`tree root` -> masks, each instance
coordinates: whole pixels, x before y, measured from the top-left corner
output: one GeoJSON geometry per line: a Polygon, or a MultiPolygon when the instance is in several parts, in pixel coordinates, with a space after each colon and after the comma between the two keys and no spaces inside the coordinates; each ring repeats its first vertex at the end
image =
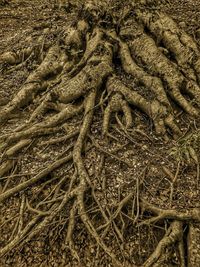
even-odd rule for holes
{"type": "Polygon", "coordinates": [[[92,34],[91,38],[88,33],[87,39],[88,39],[86,43],[86,48],[84,53],[81,59],[75,67],[70,71],[69,75],[72,76],[73,76],[79,72],[86,64],[88,60],[92,55],[97,48],[97,47],[101,41],[103,37],[103,31],[98,28],[98,27],[94,29],[92,33],[92,34]]]}
{"type": "Polygon", "coordinates": [[[85,210],[84,199],[84,194],[86,190],[87,186],[87,181],[89,181],[89,177],[84,165],[81,155],[83,144],[84,141],[88,131],[92,122],[93,114],[93,108],[95,104],[96,92],[97,91],[92,91],[94,92],[91,92],[86,101],[85,108],[85,114],[83,123],[80,132],[79,136],[76,143],[74,147],[73,157],[78,176],[79,176],[80,182],[80,189],[77,195],[77,205],[80,216],[86,228],[91,235],[96,241],[98,245],[100,245],[103,249],[112,259],[116,266],[121,266],[121,263],[117,260],[115,255],[113,253],[106,245],[100,237],[96,231],[89,218],[85,210]]]}
{"type": "Polygon", "coordinates": [[[174,55],[177,62],[181,69],[187,77],[186,84],[184,90],[196,100],[198,105],[200,105],[200,88],[197,83],[197,80],[200,84],[200,70],[199,65],[200,59],[200,52],[196,44],[192,38],[185,32],[168,16],[163,13],[156,14],[148,12],[148,13],[138,11],[137,13],[139,20],[141,20],[156,37],[159,41],[163,42],[164,46],[174,55]]]}
{"type": "Polygon", "coordinates": [[[186,84],[186,88],[188,82],[180,72],[177,67],[169,61],[158,48],[155,43],[153,39],[148,36],[144,31],[144,29],[142,26],[132,19],[126,21],[125,26],[121,28],[120,35],[122,39],[129,39],[128,44],[132,56],[136,58],[137,62],[141,63],[146,65],[148,69],[153,75],[157,75],[162,78],[163,81],[168,84],[167,93],[173,99],[188,113],[193,116],[198,116],[198,110],[194,107],[182,96],[181,91],[183,91],[184,84],[186,84]],[[126,25],[129,25],[128,28],[126,25]]]}
{"type": "Polygon", "coordinates": [[[41,218],[41,214],[39,217],[39,215],[35,217],[34,218],[34,219],[28,223],[28,225],[20,232],[16,235],[14,239],[0,250],[0,256],[2,257],[17,245],[18,245],[18,243],[22,240],[22,236],[23,238],[32,228],[41,218]]]}
{"type": "MultiPolygon", "coordinates": [[[[64,68],[66,71],[66,67],[67,55],[60,48],[58,43],[50,48],[45,58],[42,62],[40,66],[31,74],[30,74],[25,83],[17,95],[13,99],[12,101],[8,103],[0,113],[0,122],[8,119],[12,112],[26,105],[33,100],[40,90],[45,89],[47,85],[45,80],[49,78],[47,77],[52,77],[56,75],[61,72],[64,68]]],[[[65,39],[65,44],[70,52],[74,45],[78,50],[82,45],[83,37],[88,28],[88,24],[84,21],[80,21],[77,26],[77,28],[70,29],[65,39]]]]}
{"type": "MultiPolygon", "coordinates": [[[[58,132],[62,130],[65,121],[72,118],[72,124],[76,115],[83,113],[81,126],[74,127],[74,132],[68,133],[64,136],[43,141],[41,145],[50,145],[66,142],[67,148],[55,158],[54,163],[31,175],[29,179],[23,177],[27,176],[19,173],[20,181],[9,187],[9,182],[15,174],[1,179],[6,181],[0,196],[0,202],[5,202],[16,194],[22,193],[22,198],[19,209],[19,217],[6,244],[0,251],[0,256],[4,256],[14,248],[18,248],[46,229],[53,223],[57,223],[56,230],[61,225],[63,230],[66,223],[65,245],[77,261],[82,264],[79,252],[76,248],[76,242],[73,238],[73,234],[76,229],[76,216],[82,222],[88,233],[112,260],[115,266],[124,266],[107,243],[106,239],[110,229],[120,246],[125,240],[126,225],[137,226],[149,225],[161,221],[172,222],[165,235],[158,244],[155,250],[142,266],[159,266],[164,260],[164,255],[169,247],[176,246],[179,253],[179,262],[181,267],[185,267],[185,250],[183,246],[183,224],[188,222],[200,222],[200,208],[193,208],[186,210],[162,209],[148,202],[141,198],[140,185],[145,180],[139,181],[139,176],[135,177],[135,190],[128,188],[124,197],[118,191],[118,203],[110,208],[103,205],[97,195],[97,188],[95,183],[99,183],[103,190],[107,190],[104,175],[103,182],[98,178],[106,172],[105,154],[128,167],[131,176],[134,166],[115,153],[128,144],[117,146],[111,150],[104,149],[94,138],[90,130],[93,122],[94,112],[104,111],[102,129],[103,137],[112,138],[112,145],[116,145],[120,136],[127,139],[142,151],[145,145],[128,132],[133,128],[133,106],[146,114],[153,122],[156,134],[166,138],[167,129],[171,130],[174,137],[182,133],[175,121],[176,102],[184,111],[195,117],[199,114],[198,106],[200,102],[199,83],[199,51],[194,41],[175,24],[170,18],[163,14],[158,14],[153,11],[133,10],[137,17],[132,17],[133,13],[123,9],[120,23],[116,21],[116,17],[112,15],[112,8],[107,8],[108,0],[101,3],[102,11],[98,7],[98,1],[94,0],[84,2],[83,13],[78,19],[78,23],[62,31],[63,36],[58,38],[57,43],[51,46],[41,64],[31,73],[22,87],[14,98],[0,110],[0,123],[6,122],[13,114],[33,101],[36,107],[25,124],[17,127],[15,131],[0,136],[1,143],[2,161],[0,168],[0,177],[10,172],[16,163],[15,155],[21,152],[24,147],[34,145],[33,138],[58,132]],[[90,174],[86,167],[83,156],[93,146],[101,155],[99,170],[90,174]],[[118,136],[109,133],[109,127],[114,112],[118,124],[117,128],[118,136]],[[43,181],[47,175],[62,167],[64,175],[43,181]],[[93,218],[88,210],[86,199],[95,203],[95,214],[93,218]],[[131,75],[134,81],[131,87],[122,81],[120,77],[126,77],[131,75]],[[31,197],[23,191],[33,188],[37,183],[41,185],[31,197]],[[140,214],[141,210],[154,215],[148,219],[143,220],[145,213],[140,214]],[[102,220],[98,222],[98,227],[94,224],[96,213],[102,220]],[[174,54],[173,61],[167,56],[169,52],[174,54]],[[118,113],[122,111],[125,120],[119,118],[118,113]],[[163,50],[156,45],[162,40],[163,50]],[[133,203],[130,217],[129,213],[131,200],[133,203]],[[53,115],[46,114],[48,110],[54,111],[53,115]],[[70,139],[78,135],[75,143],[70,139]],[[119,61],[112,60],[117,54],[119,61]],[[146,27],[154,37],[150,37],[146,27]],[[193,98],[192,104],[187,97],[193,98]],[[94,28],[91,22],[97,22],[94,28]],[[59,223],[63,219],[65,223],[59,223]]],[[[11,52],[3,55],[0,60],[12,64],[18,64],[33,52],[31,47],[15,54],[11,52]]],[[[173,171],[164,170],[170,179],[172,201],[173,186],[177,179],[180,165],[178,165],[176,175],[172,175],[173,171]]],[[[198,164],[198,156],[194,149],[190,148],[190,154],[194,161],[198,164]]],[[[153,143],[154,139],[137,129],[138,133],[142,133],[147,141],[153,143]]],[[[134,1],[135,6],[149,2],[141,0],[138,4],[134,1]]],[[[147,148],[148,156],[153,155],[151,148],[147,148]]],[[[159,159],[164,156],[159,154],[159,159]]],[[[14,168],[14,173],[19,169],[14,168]]]]}
{"type": "Polygon", "coordinates": [[[137,92],[133,91],[123,84],[117,77],[113,76],[114,77],[109,78],[107,85],[109,91],[121,93],[128,102],[138,108],[144,112],[153,120],[154,124],[157,134],[161,134],[165,135],[166,132],[165,125],[171,128],[172,132],[173,130],[176,135],[176,133],[180,133],[180,131],[174,122],[173,116],[170,114],[168,114],[166,108],[160,104],[156,100],[151,102],[146,100],[146,99],[139,94],[137,92]]]}
{"type": "Polygon", "coordinates": [[[148,72],[144,71],[142,67],[139,66],[131,55],[130,52],[128,45],[119,38],[116,33],[112,32],[109,35],[117,41],[119,45],[119,54],[124,71],[128,74],[132,75],[134,78],[136,83],[141,84],[152,91],[156,96],[157,99],[160,103],[169,107],[171,106],[166,94],[165,91],[164,87],[161,80],[157,77],[149,75],[148,72]]]}
{"type": "Polygon", "coordinates": [[[109,103],[106,108],[105,110],[103,124],[103,131],[102,129],[103,135],[107,135],[110,118],[112,112],[116,112],[122,110],[124,114],[126,123],[126,128],[128,128],[132,126],[132,117],[131,110],[127,103],[123,98],[122,94],[118,93],[114,93],[111,97],[109,103]]]}
{"type": "Polygon", "coordinates": [[[68,246],[72,255],[72,256],[78,260],[79,263],[80,261],[80,257],[79,259],[78,253],[75,249],[74,246],[75,248],[72,235],[74,230],[75,224],[75,216],[77,212],[77,204],[75,200],[73,207],[72,205],[72,207],[70,211],[69,220],[67,231],[67,235],[65,241],[66,246],[68,246]]]}
{"type": "Polygon", "coordinates": [[[35,176],[28,180],[18,185],[13,188],[8,190],[2,194],[0,196],[0,202],[2,202],[14,194],[18,193],[23,190],[30,186],[34,185],[35,183],[39,181],[46,176],[51,172],[59,167],[64,164],[71,160],[72,160],[72,155],[70,155],[58,160],[51,165],[46,168],[40,172],[35,176]]]}
{"type": "Polygon", "coordinates": [[[8,138],[7,136],[3,137],[3,138],[7,137],[4,142],[4,146],[6,146],[21,139],[27,138],[31,138],[39,136],[51,134],[60,130],[60,127],[55,127],[58,125],[64,122],[68,119],[78,114],[82,111],[83,107],[83,105],[76,106],[69,104],[61,111],[61,112],[35,125],[26,130],[22,130],[22,131],[10,134],[9,134],[8,138]]]}
{"type": "Polygon", "coordinates": [[[178,221],[173,221],[175,222],[172,222],[166,234],[160,242],[152,254],[142,266],[145,267],[155,266],[153,264],[157,262],[158,260],[162,255],[165,252],[166,248],[173,244],[177,242],[181,242],[183,234],[183,223],[178,221]]]}
{"type": "Polygon", "coordinates": [[[161,12],[157,13],[148,11],[147,12],[138,10],[137,13],[138,19],[142,21],[160,42],[163,42],[164,46],[171,52],[172,52],[178,64],[184,72],[188,79],[197,80],[197,78],[200,83],[200,52],[198,47],[192,37],[190,36],[177,25],[174,20],[165,14],[161,12]]]}
{"type": "Polygon", "coordinates": [[[71,79],[63,80],[58,87],[54,92],[56,96],[61,103],[68,103],[84,95],[88,92],[93,88],[99,88],[104,80],[112,71],[111,65],[112,59],[112,49],[109,43],[101,41],[103,42],[99,44],[101,47],[101,51],[98,51],[99,47],[98,48],[88,62],[88,63],[75,77],[71,79]]]}
{"type": "Polygon", "coordinates": [[[41,232],[52,220],[57,214],[60,210],[61,211],[68,201],[76,194],[76,190],[72,190],[71,192],[66,192],[60,204],[58,205],[55,204],[51,209],[52,210],[47,213],[51,215],[46,216],[42,222],[39,222],[44,215],[44,214],[37,215],[37,216],[33,218],[21,232],[17,234],[13,240],[7,245],[2,249],[0,251],[0,255],[1,257],[6,254],[6,253],[12,249],[22,241],[27,242],[33,238],[36,234],[41,232]],[[36,225],[36,226],[34,229],[33,227],[36,225]],[[28,237],[26,237],[27,235],[28,233],[28,237]]]}
{"type": "Polygon", "coordinates": [[[45,78],[50,75],[55,75],[62,70],[63,65],[66,58],[63,53],[62,54],[58,45],[56,45],[49,49],[49,50],[44,60],[41,64],[34,72],[30,74],[25,83],[21,89],[18,93],[13,99],[13,100],[8,103],[0,112],[0,122],[4,122],[3,121],[8,119],[13,111],[22,107],[26,105],[31,101],[32,101],[39,91],[46,88],[46,85],[45,78]]]}
{"type": "Polygon", "coordinates": [[[59,137],[54,139],[54,138],[47,141],[42,142],[42,145],[51,145],[60,143],[68,140],[69,139],[70,139],[78,135],[79,133],[79,129],[69,134],[67,135],[69,136],[65,136],[59,137]]]}
{"type": "MultiPolygon", "coordinates": [[[[19,151],[23,148],[30,144],[31,142],[31,140],[30,139],[26,139],[24,140],[23,140],[18,143],[10,148],[6,151],[5,152],[4,156],[4,160],[8,158],[8,160],[4,161],[2,165],[0,167],[0,177],[1,177],[12,169],[14,165],[15,160],[9,159],[10,158],[11,158],[19,151]]],[[[3,160],[3,157],[2,158],[3,160]]]]}
{"type": "Polygon", "coordinates": [[[141,206],[143,210],[149,211],[157,215],[157,216],[151,218],[140,223],[140,225],[153,223],[164,219],[172,219],[182,221],[188,221],[188,220],[200,222],[200,209],[198,208],[192,208],[188,210],[181,212],[183,211],[179,211],[171,209],[166,209],[166,210],[159,208],[154,205],[149,203],[144,200],[141,201],[141,206]]]}

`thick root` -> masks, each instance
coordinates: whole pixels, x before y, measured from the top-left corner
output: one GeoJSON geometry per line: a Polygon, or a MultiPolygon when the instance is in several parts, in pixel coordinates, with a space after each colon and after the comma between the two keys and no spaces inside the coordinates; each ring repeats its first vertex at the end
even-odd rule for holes
{"type": "MultiPolygon", "coordinates": [[[[192,257],[183,246],[183,229],[186,223],[200,222],[200,208],[176,209],[163,209],[144,200],[148,182],[147,178],[161,177],[167,180],[172,187],[179,176],[179,164],[174,178],[174,170],[160,173],[159,165],[164,164],[167,148],[160,151],[165,143],[154,135],[149,136],[143,129],[146,118],[139,113],[136,114],[137,129],[130,129],[133,125],[133,106],[147,115],[152,121],[157,134],[167,138],[166,133],[168,129],[176,136],[182,134],[175,122],[172,99],[191,115],[198,115],[198,110],[193,104],[199,104],[198,68],[197,52],[194,44],[186,43],[187,35],[162,14],[158,16],[152,11],[133,10],[137,17],[129,19],[130,8],[129,4],[119,12],[120,21],[116,20],[118,14],[112,16],[120,3],[112,6],[112,2],[105,0],[101,3],[96,0],[87,0],[77,24],[61,30],[56,44],[50,48],[40,66],[30,74],[27,80],[13,100],[0,111],[0,122],[7,120],[17,110],[33,102],[36,107],[28,120],[13,131],[0,136],[2,157],[0,168],[1,186],[0,202],[5,210],[15,198],[22,198],[19,203],[19,217],[15,207],[11,216],[16,216],[17,221],[14,225],[10,236],[5,234],[0,253],[2,257],[16,249],[18,254],[19,249],[44,231],[42,242],[53,233],[53,240],[64,240],[63,250],[67,248],[80,265],[85,263],[78,250],[81,245],[74,235],[80,225],[86,229],[94,245],[101,248],[101,253],[110,257],[114,266],[135,266],[133,261],[140,261],[147,258],[148,249],[144,248],[144,255],[138,260],[135,252],[131,252],[128,248],[137,246],[137,234],[133,237],[129,235],[137,232],[131,227],[155,226],[163,232],[162,221],[170,225],[166,233],[153,252],[142,266],[160,266],[171,257],[172,248],[176,246],[175,253],[181,267],[185,267],[185,256],[192,257]],[[59,149],[61,141],[63,146],[55,161],[48,165],[48,159],[44,168],[35,172],[35,165],[33,165],[34,173],[22,172],[29,164],[29,148],[35,144],[32,140],[39,136],[53,134],[65,128],[66,136],[59,134],[39,143],[36,148],[40,150],[40,154],[47,153],[52,149],[59,149]],[[110,143],[100,139],[100,117],[98,113],[102,110],[103,116],[103,137],[112,138],[110,143]],[[159,37],[166,48],[165,52],[159,48],[153,38],[144,32],[148,28],[159,42],[159,37]],[[114,112],[118,126],[113,125],[112,134],[108,132],[111,117],[114,112]],[[175,55],[171,61],[166,53],[167,49],[175,55]],[[73,116],[81,113],[82,123],[73,116]],[[132,76],[131,86],[127,85],[128,76],[132,76]],[[182,93],[194,99],[192,104],[182,93]],[[84,157],[92,146],[91,155],[84,157]],[[123,113],[124,120],[119,118],[118,113],[123,113]],[[29,145],[24,156],[22,149],[29,145]],[[121,249],[121,254],[114,251],[117,247],[121,249]],[[169,32],[168,21],[174,32],[169,32]],[[112,177],[108,177],[110,165],[110,170],[112,177]],[[184,53],[188,59],[178,53],[184,53]],[[68,124],[64,122],[72,117],[68,124]],[[71,138],[78,136],[75,142],[71,138]],[[121,181],[123,175],[128,178],[121,181]],[[109,194],[113,201],[109,203],[109,194]],[[46,91],[40,95],[41,89],[46,91]],[[127,246],[123,248],[127,238],[127,246]],[[125,25],[120,25],[125,19],[125,25]],[[20,179],[12,180],[15,176],[20,179]],[[55,113],[46,113],[50,110],[55,113]],[[22,156],[22,165],[19,164],[22,156]],[[102,147],[106,142],[106,148],[102,147]],[[98,23],[93,27],[94,22],[98,23]]],[[[22,59],[21,55],[11,53],[3,60],[15,65],[22,59]]],[[[190,143],[190,154],[197,165],[199,163],[197,154],[190,143]]],[[[135,8],[142,4],[153,3],[154,0],[134,1],[135,8]]],[[[175,168],[170,155],[165,159],[171,168],[175,168]]],[[[180,121],[181,129],[184,129],[184,115],[179,113],[180,121]]],[[[194,246],[191,242],[192,227],[189,231],[188,248],[194,246]]],[[[146,237],[141,231],[138,236],[143,241],[146,237]]],[[[7,221],[7,214],[5,213],[5,230],[7,221]]],[[[172,200],[173,189],[170,196],[172,200]]]]}
{"type": "Polygon", "coordinates": [[[119,79],[114,76],[110,78],[109,77],[107,85],[108,91],[121,93],[127,101],[128,102],[138,108],[145,113],[153,120],[154,124],[157,134],[162,135],[160,134],[165,135],[166,132],[165,125],[170,127],[172,131],[176,134],[181,132],[180,131],[174,122],[173,117],[172,115],[168,114],[166,107],[160,105],[158,101],[151,101],[153,102],[148,101],[142,96],[136,92],[130,89],[122,83],[119,79]]]}
{"type": "Polygon", "coordinates": [[[155,43],[153,39],[148,36],[144,31],[144,29],[142,26],[132,19],[126,20],[125,26],[121,27],[120,33],[121,39],[129,39],[128,43],[132,56],[136,58],[137,62],[141,63],[146,65],[147,69],[150,73],[154,75],[158,75],[167,84],[168,88],[167,89],[167,93],[188,113],[193,116],[198,116],[199,113],[197,109],[192,106],[182,95],[181,91],[185,90],[183,88],[187,85],[187,81],[178,69],[178,67],[173,64],[158,48],[155,43]]]}
{"type": "Polygon", "coordinates": [[[140,67],[138,66],[131,56],[129,50],[128,45],[123,42],[120,42],[120,56],[122,63],[123,68],[127,74],[131,74],[135,79],[136,77],[136,82],[143,84],[143,85],[149,89],[155,94],[158,101],[168,107],[170,107],[170,104],[164,89],[161,79],[157,78],[158,77],[151,76],[140,67]]]}
{"type": "Polygon", "coordinates": [[[76,27],[69,28],[68,32],[65,33],[64,43],[68,52],[66,54],[64,50],[62,50],[58,44],[51,47],[47,53],[45,58],[37,69],[31,74],[30,74],[25,83],[19,92],[3,109],[0,113],[0,122],[8,119],[12,112],[26,105],[33,100],[40,90],[44,90],[48,85],[46,81],[49,77],[54,77],[63,70],[65,73],[70,70],[72,66],[75,62],[83,44],[84,36],[88,29],[88,24],[84,21],[79,21],[76,27]],[[73,60],[70,58],[73,57],[73,60]]]}
{"type": "Polygon", "coordinates": [[[84,95],[92,89],[95,88],[99,88],[105,79],[112,71],[111,62],[112,64],[112,48],[111,44],[105,41],[102,41],[94,52],[92,56],[88,61],[88,63],[74,78],[70,79],[68,78],[63,80],[53,93],[58,100],[63,103],[68,103],[84,95]]]}
{"type": "Polygon", "coordinates": [[[81,70],[81,68],[85,66],[88,60],[96,49],[97,49],[97,47],[101,41],[103,36],[103,31],[101,30],[97,27],[97,29],[96,27],[92,33],[92,34],[91,38],[88,33],[87,37],[86,48],[84,53],[80,61],[79,62],[72,70],[72,71],[68,74],[72,76],[77,73],[81,70]]]}
{"type": "Polygon", "coordinates": [[[71,56],[77,54],[77,52],[79,53],[82,48],[83,43],[84,41],[84,37],[87,32],[89,28],[89,27],[88,23],[84,20],[80,20],[77,24],[76,27],[70,27],[65,31],[64,42],[68,52],[69,54],[70,52],[71,56]]]}
{"type": "Polygon", "coordinates": [[[117,37],[116,33],[111,32],[113,33],[109,34],[116,40],[118,41],[119,47],[119,54],[121,61],[122,66],[124,71],[128,74],[133,76],[134,79],[137,84],[141,84],[154,93],[158,101],[167,106],[170,107],[170,104],[165,91],[162,81],[157,77],[149,75],[148,72],[144,71],[144,69],[139,66],[131,55],[130,52],[128,45],[117,37]]]}
{"type": "Polygon", "coordinates": [[[143,22],[145,26],[149,29],[160,42],[162,42],[165,47],[172,53],[181,69],[183,69],[186,75],[190,79],[196,81],[196,74],[199,82],[200,82],[200,53],[199,49],[197,45],[191,36],[190,36],[183,30],[177,24],[172,18],[161,12],[139,11],[138,9],[137,14],[139,20],[143,22]],[[189,68],[192,67],[193,69],[189,68]]]}
{"type": "Polygon", "coordinates": [[[63,72],[66,73],[70,72],[73,68],[75,64],[77,64],[78,61],[80,57],[80,53],[81,55],[84,48],[85,38],[85,36],[86,34],[89,29],[89,27],[88,23],[84,20],[80,20],[74,28],[74,26],[68,27],[64,34],[62,41],[66,50],[66,54],[68,59],[63,69],[63,72]]]}
{"type": "Polygon", "coordinates": [[[112,48],[110,44],[101,40],[103,33],[97,30],[97,41],[95,38],[95,42],[91,41],[88,45],[88,51],[86,51],[82,59],[84,63],[81,63],[76,66],[78,68],[88,61],[88,64],[74,77],[70,79],[71,73],[76,73],[75,69],[66,77],[63,78],[61,82],[55,90],[47,95],[39,106],[31,116],[30,121],[34,120],[37,116],[42,114],[49,109],[59,110],[63,105],[59,103],[68,103],[75,100],[80,97],[83,96],[93,88],[99,88],[103,82],[112,71],[111,65],[112,59],[112,48]],[[60,101],[54,104],[56,100],[60,101]]]}
{"type": "Polygon", "coordinates": [[[41,64],[34,72],[30,74],[25,83],[21,89],[17,94],[0,112],[0,122],[1,122],[8,119],[12,112],[26,105],[33,100],[40,90],[45,89],[47,84],[45,81],[46,77],[50,75],[54,76],[62,70],[66,57],[61,51],[58,45],[53,46],[55,47],[50,48],[44,60],[41,64]]]}
{"type": "Polygon", "coordinates": [[[113,94],[110,100],[108,105],[105,110],[104,114],[103,127],[103,135],[106,135],[108,131],[110,116],[112,112],[117,112],[122,110],[124,114],[126,123],[126,128],[128,128],[132,126],[132,117],[131,110],[128,104],[123,98],[123,97],[120,93],[116,93],[114,94],[113,94]]]}

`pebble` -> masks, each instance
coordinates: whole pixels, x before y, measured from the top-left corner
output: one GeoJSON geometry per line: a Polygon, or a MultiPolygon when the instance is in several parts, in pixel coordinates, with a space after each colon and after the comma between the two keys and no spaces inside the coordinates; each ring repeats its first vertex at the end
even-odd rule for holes
{"type": "Polygon", "coordinates": [[[186,27],[186,23],[183,21],[182,20],[179,24],[179,25],[181,28],[185,28],[186,27]]]}

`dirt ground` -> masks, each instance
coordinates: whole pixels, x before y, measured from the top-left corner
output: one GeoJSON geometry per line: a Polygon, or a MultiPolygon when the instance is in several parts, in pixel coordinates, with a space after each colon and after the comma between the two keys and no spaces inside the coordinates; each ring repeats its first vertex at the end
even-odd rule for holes
{"type": "MultiPolygon", "coordinates": [[[[100,232],[103,222],[103,217],[98,212],[99,208],[98,203],[111,217],[115,215],[116,209],[121,201],[133,193],[133,196],[121,210],[120,214],[110,227],[105,227],[101,233],[105,243],[116,255],[118,260],[125,266],[181,266],[200,267],[200,223],[189,219],[183,221],[183,240],[185,265],[181,265],[175,244],[165,250],[165,258],[160,265],[143,265],[165,235],[171,223],[173,218],[150,222],[146,224],[144,222],[152,217],[153,211],[147,211],[139,206],[139,198],[164,210],[171,210],[186,213],[200,207],[200,172],[199,168],[200,150],[200,121],[199,116],[195,119],[183,112],[180,107],[176,107],[176,121],[181,128],[182,136],[175,141],[170,135],[170,142],[166,142],[155,134],[152,122],[144,113],[134,108],[134,116],[133,127],[127,132],[120,128],[121,112],[117,118],[112,117],[109,132],[109,140],[102,138],[102,124],[103,116],[100,109],[95,110],[89,138],[89,152],[84,151],[84,162],[91,180],[91,187],[85,195],[86,211],[96,227],[100,232]],[[195,153],[193,157],[187,157],[192,148],[195,153]],[[96,202],[91,198],[93,189],[95,193],[96,202]],[[103,161],[105,165],[101,171],[103,161]]],[[[23,0],[0,0],[0,53],[26,48],[31,38],[32,45],[43,51],[38,58],[31,56],[18,65],[10,66],[6,64],[0,65],[0,106],[4,106],[17,94],[27,78],[40,63],[46,55],[43,39],[38,46],[38,38],[44,37],[49,46],[53,44],[56,38],[61,34],[60,29],[72,24],[77,18],[75,13],[66,12],[66,5],[59,7],[57,1],[53,0],[23,0]],[[49,27],[53,30],[47,34],[44,30],[49,27]]],[[[76,222],[73,230],[74,250],[78,252],[73,254],[65,243],[67,226],[70,219],[70,212],[73,201],[69,200],[64,209],[39,233],[32,238],[8,251],[0,260],[0,267],[20,266],[47,267],[51,266],[76,267],[110,267],[115,266],[111,259],[89,233],[79,215],[75,215],[76,222]]],[[[11,178],[7,179],[10,175],[0,177],[0,191],[3,193],[17,184],[25,181],[52,164],[63,156],[71,153],[83,116],[81,115],[69,119],[58,131],[34,138],[29,145],[13,157],[9,158],[14,164],[10,172],[11,178]],[[65,136],[66,133],[75,133],[70,140],[59,142],[51,142],[55,139],[65,136]]],[[[1,249],[18,234],[17,229],[20,225],[20,212],[24,199],[28,199],[31,205],[48,198],[61,176],[72,177],[74,172],[73,163],[69,161],[61,167],[51,172],[40,182],[22,192],[13,195],[0,205],[0,243],[1,249]],[[41,194],[42,183],[46,183],[41,194]],[[50,185],[47,180],[53,180],[50,185]]],[[[165,12],[171,17],[200,45],[200,0],[167,0],[158,4],[155,8],[165,12]]],[[[37,105],[35,101],[7,122],[0,125],[0,138],[13,132],[25,122],[37,105]]],[[[35,216],[34,210],[26,206],[23,212],[23,225],[27,225],[35,216]]],[[[123,76],[119,70],[119,74],[125,83],[130,85],[133,81],[131,77],[123,76]]],[[[58,197],[62,196],[66,187],[62,187],[58,197]]],[[[0,156],[4,157],[4,150],[0,156]]]]}

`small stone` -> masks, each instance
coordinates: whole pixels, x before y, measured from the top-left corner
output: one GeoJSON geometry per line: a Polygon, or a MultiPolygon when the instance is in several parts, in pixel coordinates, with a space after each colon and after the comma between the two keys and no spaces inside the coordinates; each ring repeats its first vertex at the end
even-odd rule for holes
{"type": "Polygon", "coordinates": [[[185,28],[186,27],[186,23],[183,21],[182,20],[179,24],[179,25],[181,28],[185,28]]]}
{"type": "Polygon", "coordinates": [[[147,145],[143,145],[142,148],[142,150],[147,150],[148,148],[148,146],[147,145]]]}
{"type": "Polygon", "coordinates": [[[95,251],[94,248],[91,248],[90,252],[91,252],[92,255],[95,251]]]}

